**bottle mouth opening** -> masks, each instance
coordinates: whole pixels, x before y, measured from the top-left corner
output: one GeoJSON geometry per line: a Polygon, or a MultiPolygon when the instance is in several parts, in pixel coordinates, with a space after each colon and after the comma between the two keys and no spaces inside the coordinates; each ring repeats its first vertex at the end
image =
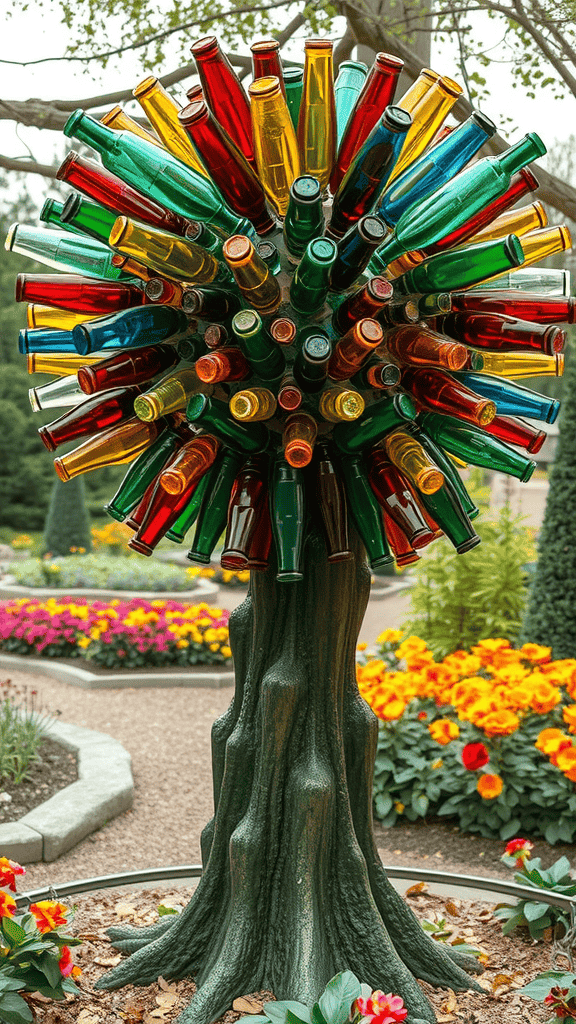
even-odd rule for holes
{"type": "Polygon", "coordinates": [[[114,246],[119,244],[125,237],[128,227],[128,218],[122,216],[117,218],[110,232],[109,239],[110,245],[114,246]]]}
{"type": "Polygon", "coordinates": [[[462,87],[455,81],[448,77],[442,76],[439,80],[445,92],[457,98],[462,94],[462,87]]]}
{"type": "Polygon", "coordinates": [[[137,98],[142,96],[159,85],[158,79],[154,76],[150,75],[137,84],[133,90],[132,95],[137,98]]]}
{"type": "Polygon", "coordinates": [[[281,407],[286,411],[296,411],[301,405],[303,400],[301,392],[297,388],[287,387],[281,390],[281,395],[278,400],[281,407]]]}
{"type": "Polygon", "coordinates": [[[303,440],[298,439],[287,443],[285,450],[285,457],[287,462],[295,468],[302,468],[309,464],[312,458],[313,452],[313,447],[310,443],[303,440]]]}
{"type": "Polygon", "coordinates": [[[257,79],[251,83],[248,90],[250,95],[258,98],[275,94],[281,90],[279,77],[275,76],[267,76],[257,79]]]}
{"type": "Polygon", "coordinates": [[[63,132],[67,137],[73,136],[79,123],[85,115],[85,112],[81,109],[79,109],[73,112],[64,125],[63,132]]]}
{"type": "Polygon", "coordinates": [[[54,460],[54,465],[57,475],[64,483],[71,479],[70,473],[63,462],[62,458],[59,457],[54,460]]]}
{"type": "Polygon", "coordinates": [[[56,173],[56,180],[66,180],[67,175],[70,168],[75,166],[79,159],[79,154],[73,151],[70,151],[60,165],[56,173]]]}
{"type": "Polygon", "coordinates": [[[376,54],[375,61],[375,65],[382,68],[384,70],[391,70],[396,72],[400,72],[404,66],[404,61],[400,58],[392,54],[385,52],[380,52],[376,54]]]}
{"type": "Polygon", "coordinates": [[[547,437],[546,431],[539,431],[535,438],[531,441],[526,450],[531,454],[537,454],[541,449],[547,437]]]}
{"type": "Polygon", "coordinates": [[[320,38],[314,39],[315,38],[306,40],[304,46],[305,50],[313,50],[317,49],[332,52],[334,43],[330,40],[320,38]]]}
{"type": "MultiPolygon", "coordinates": [[[[82,200],[81,196],[78,194],[73,192],[66,198],[59,218],[65,223],[69,222],[78,212],[80,208],[82,200]]],[[[43,208],[43,213],[47,206],[48,202],[53,204],[54,200],[47,200],[43,208]]]]}
{"type": "Polygon", "coordinates": [[[534,192],[540,187],[540,183],[536,176],[531,169],[527,167],[522,167],[518,173],[522,178],[529,191],[534,192]]]}
{"type": "Polygon", "coordinates": [[[105,124],[107,126],[113,126],[117,119],[119,115],[123,114],[122,106],[116,105],[109,111],[104,114],[101,119],[101,123],[105,124]]]}
{"type": "Polygon", "coordinates": [[[296,178],[292,185],[292,190],[295,197],[302,203],[308,202],[315,203],[321,194],[321,188],[319,180],[315,177],[311,175],[303,175],[296,178]]]}
{"type": "Polygon", "coordinates": [[[372,297],[380,301],[388,301],[393,296],[393,285],[385,278],[380,276],[376,276],[369,281],[367,290],[372,297]]]}
{"type": "Polygon", "coordinates": [[[251,241],[247,236],[238,234],[232,236],[225,241],[223,247],[223,253],[226,259],[236,265],[240,265],[246,262],[250,259],[253,248],[251,241]]]}
{"type": "Polygon", "coordinates": [[[204,98],[194,98],[188,105],[178,112],[178,120],[185,125],[194,123],[204,117],[208,118],[208,108],[204,98]]]}
{"type": "Polygon", "coordinates": [[[296,335],[296,326],[293,321],[286,319],[278,319],[271,324],[270,331],[271,335],[278,344],[285,345],[290,345],[293,341],[296,335]]]}
{"type": "Polygon", "coordinates": [[[25,285],[27,275],[23,274],[18,274],[16,279],[15,286],[15,301],[17,302],[24,301],[23,296],[25,285]]]}
{"type": "Polygon", "coordinates": [[[77,372],[78,383],[82,391],[86,394],[91,395],[96,391],[97,380],[97,376],[93,369],[89,367],[80,367],[77,372]]]}
{"type": "Polygon", "coordinates": [[[145,422],[149,422],[155,420],[159,414],[158,403],[154,400],[152,396],[140,396],[134,400],[134,411],[138,418],[145,422]]]}
{"type": "Polygon", "coordinates": [[[370,318],[364,318],[356,324],[356,330],[359,340],[375,347],[382,342],[384,334],[382,327],[377,321],[370,318]]]}
{"type": "Polygon", "coordinates": [[[204,37],[191,44],[190,51],[194,57],[204,58],[218,52],[219,47],[217,37],[213,35],[204,37]]]}
{"type": "Polygon", "coordinates": [[[270,39],[256,42],[252,44],[250,48],[252,53],[259,53],[263,51],[267,51],[271,49],[278,51],[279,49],[279,45],[278,41],[274,39],[270,39]]]}
{"type": "Polygon", "coordinates": [[[5,242],[5,249],[11,252],[16,241],[17,233],[19,227],[19,223],[13,223],[8,231],[5,242]]]}

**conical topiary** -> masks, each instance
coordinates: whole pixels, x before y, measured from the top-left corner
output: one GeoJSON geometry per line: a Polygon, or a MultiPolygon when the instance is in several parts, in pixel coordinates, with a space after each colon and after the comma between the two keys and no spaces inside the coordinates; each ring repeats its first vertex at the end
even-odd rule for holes
{"type": "Polygon", "coordinates": [[[92,549],[90,522],[85,503],[85,491],[83,478],[79,477],[65,483],[59,479],[55,481],[45,522],[44,535],[46,550],[55,556],[67,555],[76,550],[82,549],[87,552],[92,549]]]}

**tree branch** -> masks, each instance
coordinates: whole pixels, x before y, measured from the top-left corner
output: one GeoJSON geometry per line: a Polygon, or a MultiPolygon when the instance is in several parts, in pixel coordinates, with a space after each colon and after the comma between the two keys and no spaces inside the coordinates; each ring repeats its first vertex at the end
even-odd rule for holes
{"type": "Polygon", "coordinates": [[[56,179],[57,166],[42,164],[35,161],[21,160],[4,156],[0,153],[0,168],[14,171],[39,174],[52,179],[56,179]]]}
{"type": "Polygon", "coordinates": [[[348,22],[345,34],[341,38],[336,45],[333,52],[334,68],[336,72],[338,70],[341,62],[349,58],[352,51],[357,42],[355,33],[351,25],[348,22]]]}

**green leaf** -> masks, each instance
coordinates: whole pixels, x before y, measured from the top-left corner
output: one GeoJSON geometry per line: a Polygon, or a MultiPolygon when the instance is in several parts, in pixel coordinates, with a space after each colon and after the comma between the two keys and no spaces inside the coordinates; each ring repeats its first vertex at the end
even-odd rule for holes
{"type": "Polygon", "coordinates": [[[503,935],[507,935],[511,933],[515,928],[525,923],[524,916],[522,913],[513,916],[508,919],[503,926],[502,931],[503,935]]]}
{"type": "Polygon", "coordinates": [[[361,984],[354,974],[348,970],[335,976],[327,985],[319,1000],[319,1004],[321,1012],[328,1024],[345,1024],[349,1017],[352,1004],[361,994],[361,984]]]}
{"type": "Polygon", "coordinates": [[[14,993],[10,992],[3,995],[0,999],[0,1020],[5,1024],[27,1024],[34,1019],[31,1011],[28,1005],[21,997],[14,993]]]}
{"type": "Polygon", "coordinates": [[[171,907],[166,906],[161,904],[157,908],[158,915],[161,916],[173,915],[178,914],[177,910],[171,907]]]}
{"type": "Polygon", "coordinates": [[[318,1002],[316,1002],[312,1009],[312,1024],[327,1024],[320,1009],[318,1002]]]}
{"type": "Polygon", "coordinates": [[[307,1024],[312,1024],[312,1018],[309,1010],[305,1005],[295,1001],[271,1001],[264,1003],[263,1008],[270,1021],[274,1024],[287,1024],[287,1016],[288,1010],[307,1024]]]}
{"type": "Polygon", "coordinates": [[[518,993],[526,995],[537,1001],[542,1001],[549,993],[552,987],[559,987],[563,988],[572,983],[575,975],[559,972],[546,972],[539,975],[525,986],[517,990],[518,993]]]}
{"type": "Polygon", "coordinates": [[[59,987],[62,977],[59,966],[58,960],[54,953],[44,952],[37,960],[38,969],[43,973],[50,986],[55,989],[59,987]]]}
{"type": "Polygon", "coordinates": [[[524,915],[527,921],[530,922],[536,921],[546,915],[549,909],[549,905],[545,903],[531,902],[525,902],[523,907],[524,915]]]}
{"type": "Polygon", "coordinates": [[[522,823],[519,818],[514,818],[502,826],[499,833],[501,839],[506,840],[517,834],[517,832],[521,829],[522,823]]]}
{"type": "Polygon", "coordinates": [[[287,1010],[286,1015],[286,1024],[306,1024],[306,1023],[301,1016],[296,1014],[290,1010],[287,1010]]]}
{"type": "Polygon", "coordinates": [[[8,916],[2,917],[1,922],[2,931],[8,943],[11,948],[25,940],[27,938],[25,930],[8,916]]]}
{"type": "Polygon", "coordinates": [[[559,883],[563,881],[567,884],[570,880],[570,872],[571,868],[569,860],[566,856],[562,856],[555,863],[551,865],[548,871],[550,877],[553,882],[559,883]]]}

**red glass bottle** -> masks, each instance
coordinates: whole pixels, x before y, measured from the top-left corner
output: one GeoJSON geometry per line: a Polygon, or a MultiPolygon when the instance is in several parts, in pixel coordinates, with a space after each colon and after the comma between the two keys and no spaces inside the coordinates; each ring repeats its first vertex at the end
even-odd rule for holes
{"type": "MultiPolygon", "coordinates": [[[[484,312],[465,311],[452,313],[442,319],[441,328],[447,335],[467,345],[500,352],[538,351],[550,356],[562,351],[566,340],[565,332],[557,327],[536,324],[510,316],[484,312]]],[[[462,367],[452,367],[457,370],[462,367]]]]}
{"type": "Polygon", "coordinates": [[[243,380],[252,375],[252,369],[239,348],[227,347],[222,348],[200,357],[195,364],[195,370],[200,380],[209,384],[215,384],[221,382],[229,382],[243,380]]]}
{"type": "Polygon", "coordinates": [[[302,405],[303,397],[303,393],[291,372],[286,372],[282,378],[279,387],[277,400],[280,407],[288,412],[294,412],[302,405]]]}
{"type": "Polygon", "coordinates": [[[178,119],[185,129],[203,160],[213,180],[230,206],[251,221],[259,234],[264,234],[274,229],[275,225],[266,207],[264,192],[253,169],[211,113],[206,102],[202,100],[192,103],[184,108],[178,115],[178,119]]]}
{"type": "MultiPolygon", "coordinates": [[[[159,485],[159,473],[146,488],[139,502],[124,521],[124,525],[135,531],[141,526],[149,506],[159,485]]],[[[165,466],[169,465],[172,455],[166,461],[165,466]]]]}
{"type": "Polygon", "coordinates": [[[191,47],[191,52],[194,58],[205,98],[208,105],[220,125],[238,147],[251,166],[256,170],[252,139],[252,126],[249,100],[236,73],[225,54],[223,53],[215,36],[209,36],[197,40],[191,47]]]}
{"type": "Polygon", "coordinates": [[[464,419],[483,427],[493,419],[496,414],[495,402],[483,398],[452,377],[447,372],[434,368],[418,368],[408,367],[402,373],[402,386],[407,390],[426,408],[430,408],[439,413],[443,413],[464,419]]]}
{"type": "Polygon", "coordinates": [[[100,362],[82,367],[78,371],[77,376],[80,389],[88,395],[114,388],[138,384],[148,380],[179,362],[179,357],[175,347],[168,345],[159,345],[146,348],[131,350],[104,359],[100,362]]]}
{"type": "Polygon", "coordinates": [[[89,436],[112,427],[134,416],[134,400],[142,390],[137,386],[111,390],[104,396],[97,394],[64,414],[56,420],[37,430],[48,451],[53,451],[60,445],[79,438],[89,436]]]}
{"type": "Polygon", "coordinates": [[[254,542],[254,536],[259,527],[263,506],[267,505],[267,459],[260,456],[255,456],[246,462],[236,477],[231,491],[228,512],[227,526],[221,562],[223,568],[234,570],[244,570],[248,568],[250,550],[254,542]]]}
{"type": "Polygon", "coordinates": [[[515,317],[533,324],[552,324],[564,322],[571,323],[576,322],[576,298],[530,293],[511,289],[509,290],[495,290],[460,292],[452,292],[452,306],[455,311],[464,312],[473,311],[481,313],[493,313],[505,316],[515,317]]]}
{"type": "Polygon", "coordinates": [[[546,432],[538,429],[534,426],[520,418],[501,415],[496,415],[490,423],[485,424],[483,429],[503,441],[526,449],[531,454],[539,452],[542,447],[547,436],[546,432]]]}
{"type": "Polygon", "coordinates": [[[16,281],[16,302],[39,302],[70,311],[104,315],[135,306],[144,304],[147,300],[143,291],[138,287],[125,283],[102,280],[88,279],[79,275],[68,275],[18,274],[16,281]]]}
{"type": "Polygon", "coordinates": [[[382,511],[385,534],[398,567],[403,567],[414,563],[418,561],[420,557],[414,549],[405,534],[384,508],[382,511]]]}
{"type": "Polygon", "coordinates": [[[253,76],[253,80],[261,78],[273,76],[278,78],[281,90],[286,99],[286,93],[283,76],[283,70],[280,55],[280,48],[278,40],[265,40],[256,42],[251,45],[253,76]]]}
{"type": "Polygon", "coordinates": [[[342,481],[334,466],[327,443],[321,442],[315,446],[316,492],[319,511],[324,530],[329,562],[337,562],[349,559],[352,555],[349,545],[346,498],[342,481]]]}
{"type": "Polygon", "coordinates": [[[330,179],[330,191],[335,194],[353,158],[376,124],[386,107],[392,103],[398,78],[405,63],[400,58],[386,53],[378,53],[370,70],[350,116],[339,148],[336,161],[330,179]]]}
{"type": "Polygon", "coordinates": [[[392,356],[404,365],[438,365],[450,370],[463,369],[467,363],[468,352],[464,345],[453,342],[432,330],[424,324],[398,327],[386,333],[384,344],[392,356]]]}
{"type": "Polygon", "coordinates": [[[406,536],[413,548],[423,547],[434,539],[434,533],[430,529],[414,499],[412,492],[402,474],[388,459],[384,449],[375,448],[369,454],[367,460],[369,482],[380,505],[395,522],[406,536]]]}
{"type": "Polygon", "coordinates": [[[122,181],[101,165],[86,159],[72,151],[67,156],[57,171],[56,177],[68,183],[109,210],[121,215],[147,223],[173,234],[184,236],[189,223],[187,219],[169,210],[122,181]]]}
{"type": "Polygon", "coordinates": [[[359,320],[368,317],[376,320],[380,312],[392,298],[393,292],[393,286],[385,277],[375,276],[368,281],[363,287],[346,297],[336,310],[333,316],[332,323],[334,328],[343,334],[359,320]]]}
{"type": "Polygon", "coordinates": [[[251,544],[248,553],[248,568],[251,570],[260,571],[264,570],[268,567],[269,557],[273,539],[271,515],[270,514],[270,503],[267,497],[260,509],[260,513],[256,529],[253,535],[251,544]]]}

